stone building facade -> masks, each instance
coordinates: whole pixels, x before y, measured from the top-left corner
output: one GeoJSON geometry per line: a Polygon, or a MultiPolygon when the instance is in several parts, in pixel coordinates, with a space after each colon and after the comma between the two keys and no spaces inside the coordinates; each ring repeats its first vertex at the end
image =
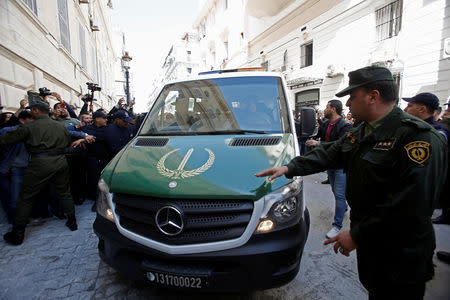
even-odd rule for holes
{"type": "Polygon", "coordinates": [[[114,65],[116,58],[114,52],[111,31],[111,1],[91,0],[0,0],[0,100],[4,111],[14,111],[19,107],[19,102],[26,94],[26,90],[37,90],[41,87],[46,87],[60,94],[64,100],[76,108],[80,108],[83,104],[80,99],[82,95],[88,93],[86,82],[97,83],[102,88],[101,92],[96,92],[94,106],[108,109],[114,105],[114,65]]]}

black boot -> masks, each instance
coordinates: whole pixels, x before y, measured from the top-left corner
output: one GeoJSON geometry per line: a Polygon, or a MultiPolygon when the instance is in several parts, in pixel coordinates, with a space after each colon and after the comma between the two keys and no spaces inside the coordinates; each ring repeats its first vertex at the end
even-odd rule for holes
{"type": "Polygon", "coordinates": [[[72,231],[76,231],[78,228],[76,220],[75,213],[72,213],[67,216],[68,219],[65,225],[72,231]]]}
{"type": "Polygon", "coordinates": [[[4,240],[8,243],[12,245],[19,245],[23,243],[24,238],[25,226],[13,226],[13,228],[11,232],[6,233],[3,237],[4,240]]]}

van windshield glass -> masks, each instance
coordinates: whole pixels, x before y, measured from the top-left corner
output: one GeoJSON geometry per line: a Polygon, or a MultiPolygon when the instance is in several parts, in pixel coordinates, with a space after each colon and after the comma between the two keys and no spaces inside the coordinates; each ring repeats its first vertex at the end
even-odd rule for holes
{"type": "Polygon", "coordinates": [[[280,133],[288,128],[287,117],[280,118],[280,116],[287,116],[287,107],[280,78],[274,77],[255,77],[241,77],[200,80],[176,83],[165,86],[161,92],[140,131],[140,135],[180,135],[213,134],[231,134],[280,133]]]}

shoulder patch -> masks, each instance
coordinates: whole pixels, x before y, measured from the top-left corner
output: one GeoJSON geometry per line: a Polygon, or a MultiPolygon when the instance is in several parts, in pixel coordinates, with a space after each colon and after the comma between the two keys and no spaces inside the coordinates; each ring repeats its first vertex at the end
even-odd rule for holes
{"type": "Polygon", "coordinates": [[[404,147],[410,160],[417,163],[418,164],[422,164],[428,160],[430,155],[430,143],[423,141],[416,141],[409,143],[404,146],[404,147]]]}

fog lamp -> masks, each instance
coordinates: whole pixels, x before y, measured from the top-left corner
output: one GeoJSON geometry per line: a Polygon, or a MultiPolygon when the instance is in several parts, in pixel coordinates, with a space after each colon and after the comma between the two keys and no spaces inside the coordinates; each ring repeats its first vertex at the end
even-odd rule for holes
{"type": "Polygon", "coordinates": [[[274,225],[273,221],[269,219],[264,219],[266,220],[261,220],[257,228],[257,232],[258,232],[262,233],[267,232],[273,229],[274,225]]]}

